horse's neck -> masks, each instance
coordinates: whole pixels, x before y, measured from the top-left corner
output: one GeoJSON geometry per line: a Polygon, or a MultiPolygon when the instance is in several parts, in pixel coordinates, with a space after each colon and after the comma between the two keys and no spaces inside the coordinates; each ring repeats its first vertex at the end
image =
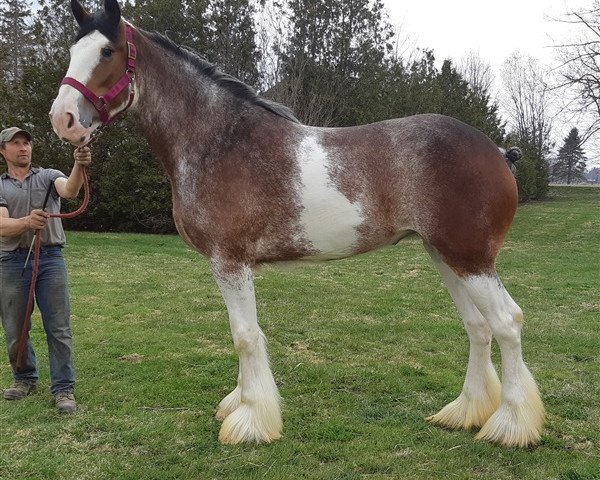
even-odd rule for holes
{"type": "MultiPolygon", "coordinates": [[[[182,162],[198,161],[209,154],[213,140],[227,130],[236,119],[234,112],[227,112],[226,105],[221,91],[212,81],[198,73],[186,61],[164,51],[150,40],[143,37],[139,47],[140,54],[136,76],[140,96],[135,108],[139,122],[152,150],[172,179],[177,176],[177,171],[187,167],[182,162]]],[[[198,170],[202,165],[194,165],[194,169],[198,170]]]]}

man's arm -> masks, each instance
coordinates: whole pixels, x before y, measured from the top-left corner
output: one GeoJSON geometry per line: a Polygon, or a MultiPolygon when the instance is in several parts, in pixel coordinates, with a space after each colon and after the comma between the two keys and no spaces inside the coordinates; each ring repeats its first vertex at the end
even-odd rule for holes
{"type": "Polygon", "coordinates": [[[78,194],[83,183],[81,169],[88,166],[91,162],[91,152],[88,146],[75,149],[74,156],[75,162],[72,171],[68,178],[61,177],[55,180],[55,188],[60,197],[69,199],[77,197],[78,194]]]}
{"type": "Polygon", "coordinates": [[[18,236],[29,230],[42,230],[46,225],[49,217],[49,213],[42,210],[34,210],[27,216],[20,218],[10,218],[8,210],[6,207],[0,207],[0,236],[5,237],[11,237],[18,236]]]}

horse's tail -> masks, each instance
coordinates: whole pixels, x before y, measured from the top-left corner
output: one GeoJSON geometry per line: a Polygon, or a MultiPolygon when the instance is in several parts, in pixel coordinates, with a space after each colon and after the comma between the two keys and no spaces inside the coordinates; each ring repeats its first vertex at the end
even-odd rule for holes
{"type": "Polygon", "coordinates": [[[504,155],[507,160],[510,164],[514,164],[515,163],[522,158],[523,155],[521,150],[518,147],[514,146],[504,152],[504,155]]]}
{"type": "Polygon", "coordinates": [[[505,158],[507,163],[513,174],[516,172],[516,168],[514,164],[521,159],[523,155],[521,149],[515,146],[514,146],[506,150],[500,147],[500,150],[505,158]]]}

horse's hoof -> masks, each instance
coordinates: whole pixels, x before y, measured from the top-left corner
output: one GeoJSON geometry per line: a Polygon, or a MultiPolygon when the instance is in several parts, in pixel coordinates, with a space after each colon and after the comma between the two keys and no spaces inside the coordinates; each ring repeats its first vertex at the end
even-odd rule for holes
{"type": "Polygon", "coordinates": [[[463,392],[453,401],[448,404],[437,413],[425,419],[432,423],[446,428],[455,429],[463,429],[468,430],[472,428],[481,428],[498,408],[500,404],[501,388],[500,383],[496,376],[495,381],[490,381],[483,395],[476,397],[469,396],[463,392]]]}
{"type": "Polygon", "coordinates": [[[476,439],[487,441],[508,447],[526,447],[535,445],[539,443],[541,438],[541,431],[544,420],[544,410],[540,400],[537,405],[532,406],[527,404],[523,404],[518,406],[502,405],[500,407],[485,424],[476,437],[476,439]]]}
{"type": "Polygon", "coordinates": [[[237,409],[229,414],[225,419],[219,433],[219,441],[223,444],[237,444],[246,442],[253,443],[269,443],[281,437],[281,420],[279,412],[275,415],[267,416],[264,411],[262,419],[249,405],[241,404],[237,409]]]}

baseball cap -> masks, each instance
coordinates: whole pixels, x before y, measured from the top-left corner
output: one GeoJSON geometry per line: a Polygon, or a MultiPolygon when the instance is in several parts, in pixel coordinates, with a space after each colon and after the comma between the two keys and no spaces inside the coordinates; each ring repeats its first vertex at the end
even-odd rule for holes
{"type": "Polygon", "coordinates": [[[10,127],[5,129],[0,132],[0,143],[11,141],[17,133],[24,133],[27,138],[30,142],[32,140],[32,136],[29,132],[18,127],[10,127]]]}

